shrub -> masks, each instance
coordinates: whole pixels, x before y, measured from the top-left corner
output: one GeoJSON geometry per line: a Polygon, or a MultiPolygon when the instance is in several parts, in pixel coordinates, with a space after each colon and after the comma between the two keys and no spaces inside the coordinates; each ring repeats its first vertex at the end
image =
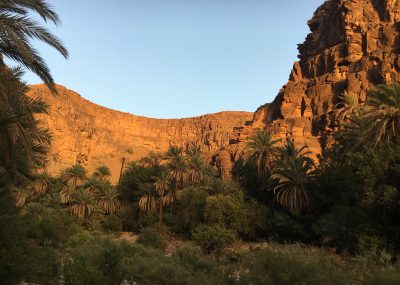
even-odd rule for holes
{"type": "Polygon", "coordinates": [[[242,273],[239,279],[239,284],[261,284],[288,285],[294,284],[305,285],[321,285],[319,284],[329,285],[338,284],[336,285],[354,284],[355,277],[351,272],[351,268],[346,268],[344,263],[339,256],[333,256],[319,249],[295,244],[293,245],[271,245],[266,249],[254,252],[248,255],[247,259],[242,266],[242,273]]]}
{"type": "Polygon", "coordinates": [[[164,250],[167,244],[167,241],[169,234],[168,230],[164,225],[160,224],[155,224],[155,225],[147,227],[146,228],[141,230],[138,242],[146,246],[149,246],[154,248],[164,250]]]}
{"type": "Polygon", "coordinates": [[[226,195],[215,195],[207,198],[206,206],[204,212],[204,217],[206,222],[210,224],[217,224],[228,229],[238,232],[247,233],[249,230],[249,213],[243,200],[242,197],[234,197],[226,195]]]}
{"type": "Polygon", "coordinates": [[[107,215],[109,216],[105,216],[103,220],[101,222],[102,227],[105,231],[112,232],[120,232],[122,229],[122,222],[120,218],[116,215],[107,215]]]}
{"type": "Polygon", "coordinates": [[[179,247],[172,255],[173,260],[191,274],[193,278],[193,284],[224,284],[225,282],[224,277],[220,269],[215,262],[208,259],[204,256],[199,248],[188,242],[179,247]]]}
{"type": "Polygon", "coordinates": [[[217,264],[203,258],[201,254],[186,248],[179,249],[172,257],[166,256],[157,250],[137,244],[133,244],[125,242],[119,242],[102,239],[97,238],[79,246],[71,252],[71,256],[65,264],[65,274],[66,284],[82,285],[87,284],[95,284],[110,285],[121,284],[122,280],[127,280],[145,285],[181,285],[226,284],[217,264]]]}
{"type": "Polygon", "coordinates": [[[236,235],[234,231],[225,228],[219,225],[213,224],[215,225],[199,224],[192,232],[192,237],[195,242],[205,251],[203,252],[209,253],[213,251],[218,251],[228,244],[232,244],[236,239],[236,235]]]}
{"type": "Polygon", "coordinates": [[[174,218],[174,229],[178,232],[190,232],[196,226],[200,223],[204,221],[203,216],[207,198],[208,194],[202,189],[198,188],[188,188],[183,190],[180,198],[180,202],[177,211],[177,213],[174,218]]]}

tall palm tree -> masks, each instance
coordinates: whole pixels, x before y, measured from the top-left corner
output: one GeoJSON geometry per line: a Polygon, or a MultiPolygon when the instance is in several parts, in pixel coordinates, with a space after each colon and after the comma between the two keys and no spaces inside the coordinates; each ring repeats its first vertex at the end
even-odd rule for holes
{"type": "Polygon", "coordinates": [[[155,152],[151,151],[148,155],[140,160],[140,164],[146,167],[160,167],[163,159],[162,154],[155,152]]]}
{"type": "Polygon", "coordinates": [[[168,159],[176,158],[182,156],[183,152],[183,149],[181,147],[175,146],[170,146],[167,151],[165,156],[166,156],[167,160],[168,159]]]}
{"type": "Polygon", "coordinates": [[[93,174],[93,176],[101,182],[108,182],[110,177],[111,177],[111,173],[109,168],[108,167],[103,165],[103,166],[98,167],[93,174]]]}
{"type": "Polygon", "coordinates": [[[365,110],[362,108],[358,114],[354,114],[348,118],[348,119],[342,126],[340,130],[336,135],[336,142],[339,151],[338,156],[343,156],[348,153],[355,152],[361,152],[371,147],[370,134],[371,126],[373,122],[364,116],[365,110]]]}
{"type": "Polygon", "coordinates": [[[59,17],[53,10],[51,6],[47,4],[45,0],[2,0],[0,3],[0,62],[3,56],[10,58],[38,75],[49,87],[55,93],[54,82],[49,69],[44,60],[33,46],[31,40],[38,40],[45,43],[54,48],[66,58],[68,57],[68,52],[60,40],[56,37],[39,23],[30,16],[37,13],[45,22],[50,21],[57,25],[60,23],[59,17]]]}
{"type": "Polygon", "coordinates": [[[168,178],[169,176],[170,181],[174,183],[175,188],[177,188],[184,185],[187,181],[188,176],[187,167],[186,161],[182,155],[177,155],[179,156],[174,156],[172,157],[167,165],[167,167],[169,170],[168,178]]]}
{"type": "Polygon", "coordinates": [[[46,172],[36,175],[34,185],[35,183],[34,189],[36,194],[40,196],[41,196],[48,192],[51,188],[53,184],[52,179],[52,177],[46,172]]]}
{"type": "Polygon", "coordinates": [[[44,205],[40,203],[36,202],[32,202],[28,203],[24,206],[23,211],[24,213],[29,215],[33,217],[32,218],[38,221],[39,220],[40,220],[43,213],[45,209],[44,205]]]}
{"type": "Polygon", "coordinates": [[[277,144],[279,140],[274,140],[271,132],[267,130],[257,130],[249,139],[249,141],[246,146],[248,160],[252,161],[256,164],[257,168],[258,176],[262,179],[267,178],[272,168],[277,156],[277,144]]]}
{"type": "Polygon", "coordinates": [[[95,204],[96,206],[95,198],[94,194],[90,191],[87,189],[82,189],[79,191],[75,191],[72,196],[72,204],[70,208],[71,214],[76,217],[83,220],[85,225],[88,225],[88,222],[90,217],[95,210],[95,204]]]}
{"type": "Polygon", "coordinates": [[[25,186],[17,187],[13,188],[13,195],[15,200],[15,204],[17,208],[23,208],[27,202],[29,197],[32,195],[30,188],[24,185],[25,186]]]}
{"type": "Polygon", "coordinates": [[[67,203],[70,205],[71,205],[72,197],[73,194],[76,190],[76,186],[69,184],[65,184],[60,191],[59,195],[60,195],[61,202],[65,204],[67,203]]]}
{"type": "Polygon", "coordinates": [[[292,141],[289,141],[286,146],[281,149],[281,157],[272,173],[271,178],[275,185],[273,189],[274,191],[276,202],[293,214],[298,215],[305,210],[309,208],[310,204],[310,195],[307,189],[308,184],[311,182],[310,177],[315,166],[313,160],[305,155],[308,155],[304,151],[304,147],[297,149],[292,141]]]}
{"type": "Polygon", "coordinates": [[[168,201],[165,201],[165,197],[166,195],[170,190],[170,183],[169,178],[166,172],[161,172],[161,174],[157,177],[155,177],[155,181],[154,186],[158,196],[159,219],[160,224],[162,221],[163,209],[165,206],[169,206],[168,201]]]}
{"type": "Polygon", "coordinates": [[[187,177],[190,183],[195,184],[197,184],[203,179],[205,166],[203,161],[200,156],[195,156],[188,159],[188,164],[187,177]]]}
{"type": "Polygon", "coordinates": [[[76,187],[80,185],[86,180],[87,176],[87,172],[85,168],[81,165],[80,164],[76,164],[72,166],[67,168],[62,175],[64,182],[68,184],[68,183],[72,183],[72,185],[76,187]]]}
{"type": "Polygon", "coordinates": [[[20,69],[6,69],[0,61],[0,167],[2,167],[10,172],[15,171],[25,174],[31,173],[35,169],[43,167],[46,160],[47,151],[48,151],[51,137],[48,130],[42,127],[35,115],[40,114],[47,113],[48,105],[38,98],[31,98],[26,95],[28,88],[26,84],[20,80],[23,73],[20,69]]]}
{"type": "Polygon", "coordinates": [[[138,203],[141,213],[145,213],[150,214],[155,213],[158,207],[159,200],[158,199],[158,194],[153,184],[149,183],[144,183],[139,186],[139,187],[142,193],[142,195],[138,203]]]}
{"type": "Polygon", "coordinates": [[[293,140],[289,139],[284,146],[277,149],[277,153],[280,161],[294,159],[300,157],[304,157],[305,159],[309,159],[308,157],[311,153],[305,145],[299,148],[297,148],[293,140]]]}
{"type": "Polygon", "coordinates": [[[370,145],[374,148],[381,144],[400,143],[400,85],[396,83],[389,86],[387,85],[378,85],[375,90],[372,90],[367,93],[367,100],[365,106],[365,110],[364,117],[371,123],[371,127],[368,132],[368,138],[370,145]]]}
{"type": "Polygon", "coordinates": [[[98,206],[106,212],[106,214],[112,214],[119,210],[121,206],[121,203],[119,195],[117,191],[114,187],[106,186],[107,187],[103,187],[98,195],[97,201],[96,202],[98,206]]]}

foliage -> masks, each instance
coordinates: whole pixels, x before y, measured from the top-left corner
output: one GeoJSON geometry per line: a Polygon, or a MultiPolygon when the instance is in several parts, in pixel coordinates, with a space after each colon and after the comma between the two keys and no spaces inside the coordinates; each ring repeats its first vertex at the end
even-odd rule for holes
{"type": "Polygon", "coordinates": [[[155,225],[147,227],[146,228],[141,230],[138,242],[146,246],[149,246],[158,249],[164,250],[167,244],[167,242],[169,234],[168,230],[164,225],[160,224],[155,224],[155,225]]]}
{"type": "Polygon", "coordinates": [[[183,233],[190,233],[193,228],[204,221],[204,212],[208,195],[204,190],[199,187],[192,187],[190,188],[185,188],[182,192],[179,205],[177,207],[177,213],[174,220],[174,228],[176,232],[183,233]]]}
{"type": "Polygon", "coordinates": [[[108,215],[104,217],[104,218],[101,222],[102,228],[107,232],[121,232],[122,230],[122,222],[120,218],[117,215],[113,214],[112,215],[108,215]]]}
{"type": "Polygon", "coordinates": [[[238,233],[247,233],[249,230],[249,225],[251,222],[249,219],[249,214],[248,209],[245,204],[242,196],[237,197],[233,196],[223,195],[215,195],[207,198],[205,207],[204,212],[204,220],[209,224],[215,224],[238,233]]]}
{"type": "Polygon", "coordinates": [[[35,14],[41,17],[45,22],[50,21],[57,25],[61,24],[57,14],[46,1],[40,0],[24,1],[26,0],[3,0],[0,6],[0,52],[1,56],[5,56],[15,61],[32,71],[42,79],[49,87],[53,91],[55,91],[53,79],[47,66],[44,60],[33,46],[31,40],[38,40],[46,44],[55,49],[66,58],[68,57],[68,52],[60,40],[30,16],[35,14]]]}
{"type": "Polygon", "coordinates": [[[310,207],[310,197],[307,186],[310,182],[310,176],[315,164],[312,159],[308,157],[309,153],[305,151],[306,147],[304,147],[297,149],[292,141],[288,141],[285,147],[280,149],[280,159],[272,173],[271,178],[275,183],[273,190],[275,194],[276,200],[280,205],[294,215],[299,215],[310,207]]]}
{"type": "Polygon", "coordinates": [[[266,249],[254,252],[248,255],[242,265],[242,273],[237,284],[302,284],[306,285],[333,284],[354,284],[356,277],[351,272],[350,268],[346,268],[345,264],[339,256],[332,256],[322,250],[314,248],[309,248],[299,245],[294,244],[289,246],[269,245],[266,249]]]}
{"type": "Polygon", "coordinates": [[[205,224],[201,224],[193,229],[192,234],[192,238],[204,251],[204,252],[208,253],[221,250],[225,246],[231,244],[236,241],[236,235],[234,231],[225,228],[217,224],[209,225],[205,224]]]}
{"type": "Polygon", "coordinates": [[[179,249],[172,257],[168,257],[156,250],[138,245],[134,245],[123,242],[115,242],[105,239],[97,238],[80,245],[80,246],[73,250],[71,259],[66,263],[65,270],[66,284],[100,284],[109,285],[120,284],[123,280],[127,280],[141,284],[155,285],[160,284],[188,284],[225,284],[217,265],[203,258],[200,254],[189,249],[183,248],[179,249]]]}
{"type": "Polygon", "coordinates": [[[11,177],[15,179],[16,173],[20,173],[26,176],[30,176],[35,170],[43,167],[46,160],[46,156],[50,142],[50,135],[47,129],[41,126],[35,115],[46,113],[48,112],[48,107],[46,103],[38,98],[31,98],[26,95],[28,88],[21,80],[23,73],[21,69],[8,69],[4,64],[0,62],[0,159],[0,168],[4,168],[11,177]]]}
{"type": "Polygon", "coordinates": [[[272,133],[267,130],[258,130],[250,137],[246,147],[247,147],[247,156],[249,161],[255,162],[257,169],[258,175],[260,179],[268,179],[270,172],[277,157],[277,149],[276,145],[278,141],[273,139],[272,133]]]}

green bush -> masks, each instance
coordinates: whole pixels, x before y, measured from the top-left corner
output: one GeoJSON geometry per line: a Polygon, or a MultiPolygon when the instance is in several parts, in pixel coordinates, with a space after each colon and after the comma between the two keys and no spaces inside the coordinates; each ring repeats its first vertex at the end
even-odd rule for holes
{"type": "Polygon", "coordinates": [[[107,215],[109,216],[105,216],[101,223],[103,229],[108,232],[118,232],[122,231],[122,222],[120,218],[116,215],[107,215]]]}
{"type": "Polygon", "coordinates": [[[180,233],[190,233],[191,230],[200,223],[204,221],[203,215],[208,195],[203,189],[199,188],[187,188],[182,191],[180,202],[177,208],[176,214],[173,221],[174,225],[174,230],[180,233]]]}
{"type": "Polygon", "coordinates": [[[70,256],[65,265],[65,274],[66,284],[80,285],[93,284],[111,285],[120,284],[125,279],[138,284],[149,285],[181,285],[226,284],[217,264],[207,260],[199,253],[186,247],[180,249],[171,257],[166,256],[157,250],[137,244],[133,244],[125,242],[119,242],[102,239],[97,238],[79,246],[72,251],[70,256]]]}
{"type": "Polygon", "coordinates": [[[187,271],[191,273],[193,284],[225,284],[226,282],[222,273],[219,267],[212,261],[208,259],[204,256],[199,248],[194,246],[190,243],[185,243],[174,252],[172,256],[173,260],[187,271]]]}
{"type": "Polygon", "coordinates": [[[346,268],[344,263],[339,256],[332,256],[320,249],[293,244],[284,246],[276,245],[270,245],[268,248],[254,252],[248,255],[247,259],[241,266],[242,272],[238,284],[251,284],[255,285],[259,284],[290,285],[294,284],[303,285],[318,285],[322,284],[327,285],[338,285],[355,284],[355,277],[351,272],[351,267],[346,268]]]}
{"type": "MultiPolygon", "coordinates": [[[[41,238],[42,236],[37,234],[34,230],[36,222],[29,217],[23,217],[14,215],[9,211],[6,216],[1,212],[4,208],[0,206],[0,284],[16,284],[22,280],[29,282],[44,284],[51,284],[56,282],[58,278],[60,267],[58,250],[46,246],[44,241],[41,238]],[[34,239],[39,236],[39,240],[34,239]]],[[[4,201],[4,196],[2,201],[0,201],[1,206],[4,201]]]]}
{"type": "Polygon", "coordinates": [[[146,246],[149,246],[158,249],[164,250],[167,244],[167,242],[169,234],[168,230],[165,225],[159,224],[155,224],[155,225],[147,227],[141,230],[138,242],[146,246]]]}
{"type": "Polygon", "coordinates": [[[242,197],[234,197],[227,195],[215,195],[207,198],[206,204],[204,212],[204,216],[206,223],[213,224],[217,224],[228,229],[235,231],[235,232],[248,233],[249,231],[250,218],[248,209],[243,201],[242,197]]]}
{"type": "Polygon", "coordinates": [[[225,228],[219,225],[215,224],[214,225],[200,224],[192,231],[192,239],[205,251],[203,252],[209,253],[213,251],[218,251],[227,245],[231,244],[236,241],[237,236],[234,231],[225,228]]]}

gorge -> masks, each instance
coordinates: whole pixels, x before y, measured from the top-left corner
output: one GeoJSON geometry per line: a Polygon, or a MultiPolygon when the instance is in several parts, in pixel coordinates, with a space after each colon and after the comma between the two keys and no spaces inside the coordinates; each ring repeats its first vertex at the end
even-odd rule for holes
{"type": "Polygon", "coordinates": [[[101,164],[105,164],[111,169],[114,183],[117,179],[122,162],[135,160],[146,155],[151,151],[164,151],[171,145],[184,146],[188,144],[198,145],[204,153],[206,159],[219,168],[227,178],[233,162],[242,155],[246,140],[255,129],[270,128],[278,139],[293,139],[297,145],[307,145],[314,156],[332,143],[332,135],[338,125],[335,114],[336,107],[339,102],[339,96],[345,92],[351,92],[358,95],[360,102],[364,102],[368,90],[381,83],[389,84],[400,80],[400,11],[398,2],[391,0],[329,0],[322,4],[308,23],[311,31],[307,36],[305,42],[299,45],[299,61],[295,62],[287,83],[281,89],[273,102],[265,104],[253,113],[247,112],[225,112],[184,119],[153,119],[136,116],[108,109],[89,102],[76,93],[61,86],[57,87],[60,94],[52,95],[43,85],[31,86],[30,96],[44,98],[51,106],[50,114],[40,118],[53,134],[53,142],[48,165],[49,172],[56,175],[62,168],[79,162],[92,171],[101,164]]]}

